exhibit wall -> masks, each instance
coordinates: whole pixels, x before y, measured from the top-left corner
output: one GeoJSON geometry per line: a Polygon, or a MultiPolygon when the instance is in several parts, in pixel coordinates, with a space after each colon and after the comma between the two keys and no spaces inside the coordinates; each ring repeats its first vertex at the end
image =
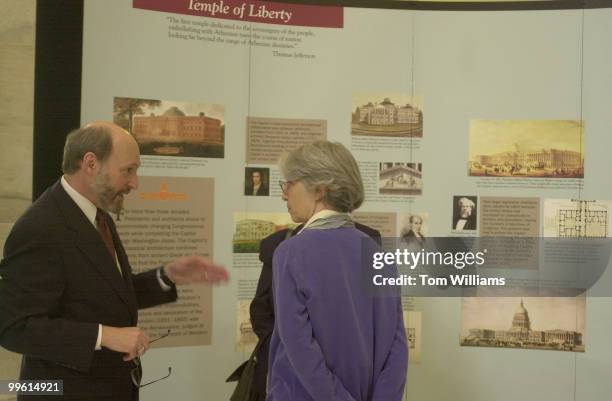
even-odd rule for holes
{"type": "MultiPolygon", "coordinates": [[[[256,340],[248,318],[248,305],[254,294],[261,266],[257,256],[259,239],[292,224],[281,196],[277,160],[284,151],[319,138],[346,144],[359,163],[367,197],[354,219],[377,228],[387,237],[400,236],[418,215],[423,236],[475,237],[480,235],[610,237],[611,210],[612,88],[612,8],[525,10],[419,10],[335,7],[249,1],[221,1],[87,0],[84,11],[81,121],[113,120],[134,135],[141,149],[140,188],[126,199],[126,209],[116,222],[135,271],[153,267],[181,254],[198,252],[226,265],[232,277],[228,285],[213,288],[198,286],[181,289],[179,303],[143,311],[139,322],[153,336],[172,331],[144,356],[145,380],[155,380],[172,367],[172,377],[141,390],[142,400],[227,400],[235,384],[224,383],[227,376],[249,355],[256,340]],[[459,219],[461,204],[471,203],[472,219],[459,219]],[[576,215],[588,216],[588,230],[576,223],[576,215]]],[[[406,295],[403,300],[411,353],[405,399],[421,401],[557,400],[607,401],[612,393],[612,348],[609,343],[611,301],[602,290],[595,296],[571,298],[423,298],[406,295]],[[505,332],[525,323],[531,341],[513,342],[505,332]]],[[[600,280],[611,283],[609,271],[600,280]]]]}
{"type": "MultiPolygon", "coordinates": [[[[6,0],[0,3],[0,12],[4,17],[0,22],[0,111],[0,120],[2,124],[0,135],[3,145],[0,149],[0,243],[2,247],[14,223],[30,204],[32,188],[32,145],[34,90],[34,67],[36,8],[35,1],[6,0]]],[[[18,373],[20,356],[0,347],[0,378],[15,378],[18,373]]],[[[14,396],[0,395],[0,400],[13,400],[14,396]]]]}

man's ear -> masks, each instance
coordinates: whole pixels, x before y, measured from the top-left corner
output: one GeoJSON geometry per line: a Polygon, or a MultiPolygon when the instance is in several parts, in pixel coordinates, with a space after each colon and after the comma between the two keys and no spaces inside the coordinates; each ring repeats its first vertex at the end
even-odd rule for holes
{"type": "Polygon", "coordinates": [[[88,152],[82,157],[81,169],[87,173],[91,173],[95,172],[98,168],[99,166],[99,162],[97,158],[93,152],[88,152]]]}

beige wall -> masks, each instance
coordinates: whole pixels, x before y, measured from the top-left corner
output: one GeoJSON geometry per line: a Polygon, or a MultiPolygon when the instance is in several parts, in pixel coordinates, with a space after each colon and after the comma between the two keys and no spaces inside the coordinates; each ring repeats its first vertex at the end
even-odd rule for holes
{"type": "MultiPolygon", "coordinates": [[[[13,223],[31,202],[32,178],[34,71],[36,0],[1,0],[0,5],[0,81],[0,154],[0,247],[2,247],[13,223]]],[[[19,356],[0,348],[0,379],[16,378],[18,374],[19,356]]],[[[13,399],[0,395],[0,400],[13,399]]]]}

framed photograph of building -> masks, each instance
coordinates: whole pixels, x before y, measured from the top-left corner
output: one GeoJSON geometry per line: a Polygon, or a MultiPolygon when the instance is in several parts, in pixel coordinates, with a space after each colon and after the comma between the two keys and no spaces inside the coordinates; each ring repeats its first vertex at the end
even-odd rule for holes
{"type": "Polygon", "coordinates": [[[379,165],[379,195],[422,195],[423,182],[422,181],[422,163],[392,162],[381,162],[379,165]]]}
{"type": "Polygon", "coordinates": [[[472,120],[470,127],[468,175],[482,177],[516,177],[580,178],[584,178],[584,122],[572,120],[472,120]]]}
{"type": "Polygon", "coordinates": [[[198,102],[182,102],[163,100],[115,97],[113,105],[113,118],[114,122],[132,134],[138,143],[142,155],[197,157],[204,158],[224,158],[225,129],[224,118],[225,106],[198,102]]]}
{"type": "Polygon", "coordinates": [[[380,137],[412,137],[421,138],[423,134],[423,113],[420,99],[409,94],[369,93],[367,94],[354,94],[352,98],[352,106],[351,131],[352,135],[380,137]]]}
{"type": "Polygon", "coordinates": [[[586,337],[585,326],[586,300],[585,296],[572,297],[474,297],[464,298],[462,302],[462,320],[460,342],[462,346],[494,347],[528,349],[537,349],[581,352],[585,352],[586,337]]]}
{"type": "Polygon", "coordinates": [[[261,240],[277,231],[285,229],[293,229],[299,225],[292,222],[289,213],[276,213],[236,212],[234,215],[234,231],[232,243],[233,245],[233,253],[237,254],[252,253],[258,253],[261,240]]]}

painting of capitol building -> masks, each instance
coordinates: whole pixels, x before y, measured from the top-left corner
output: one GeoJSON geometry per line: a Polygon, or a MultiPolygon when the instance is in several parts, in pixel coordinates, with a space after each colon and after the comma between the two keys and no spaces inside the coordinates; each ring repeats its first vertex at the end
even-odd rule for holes
{"type": "Polygon", "coordinates": [[[380,101],[372,100],[377,97],[374,95],[355,95],[353,99],[352,128],[352,135],[378,136],[391,137],[423,137],[423,114],[419,107],[415,105],[411,97],[399,95],[395,95],[396,101],[394,102],[392,97],[382,97],[380,101]]]}
{"type": "Polygon", "coordinates": [[[583,153],[584,135],[583,127],[580,121],[567,120],[539,121],[479,120],[475,120],[471,122],[470,133],[470,156],[468,166],[469,176],[522,177],[584,178],[584,157],[583,153]]]}
{"type": "Polygon", "coordinates": [[[539,317],[543,320],[548,319],[545,329],[536,329],[537,322],[533,321],[527,309],[528,304],[521,299],[515,298],[484,298],[464,298],[461,346],[470,346],[517,348],[555,350],[581,352],[585,352],[584,335],[584,314],[585,308],[584,297],[570,298],[530,298],[530,304],[537,308],[539,317]],[[516,308],[512,316],[498,314],[497,318],[492,316],[498,309],[497,302],[505,302],[503,309],[507,309],[508,303],[514,304],[516,308]],[[508,319],[509,325],[504,328],[492,327],[497,325],[491,320],[503,318],[508,319]],[[482,316],[491,315],[490,327],[482,316]],[[480,320],[477,326],[468,320],[480,320]],[[556,318],[556,322],[549,321],[556,318]],[[479,313],[481,318],[476,317],[479,313]]]}
{"type": "Polygon", "coordinates": [[[298,226],[290,220],[290,216],[285,213],[243,213],[241,212],[234,215],[234,231],[232,243],[234,253],[258,253],[260,241],[266,237],[278,231],[285,229],[293,229],[298,226]]]}
{"type": "Polygon", "coordinates": [[[123,98],[114,98],[114,121],[131,133],[139,144],[141,155],[180,156],[219,158],[224,158],[224,133],[225,129],[223,121],[224,108],[222,106],[199,103],[174,102],[145,99],[123,98]]]}

